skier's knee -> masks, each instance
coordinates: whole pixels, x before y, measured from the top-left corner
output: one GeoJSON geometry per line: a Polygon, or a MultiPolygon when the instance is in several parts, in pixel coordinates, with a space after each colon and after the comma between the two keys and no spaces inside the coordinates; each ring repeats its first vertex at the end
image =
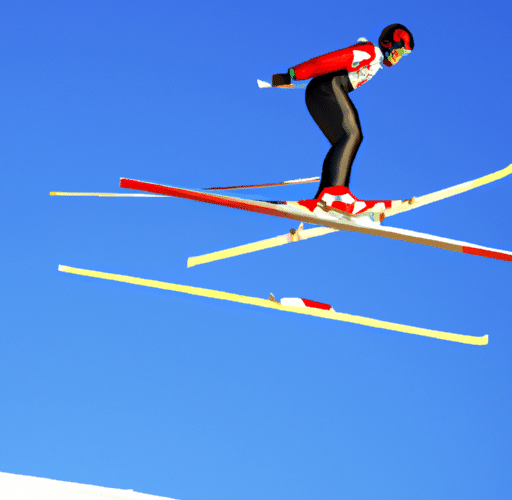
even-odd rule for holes
{"type": "Polygon", "coordinates": [[[351,141],[352,142],[358,146],[362,143],[363,139],[363,135],[361,130],[358,128],[356,128],[351,130],[349,134],[351,141]]]}

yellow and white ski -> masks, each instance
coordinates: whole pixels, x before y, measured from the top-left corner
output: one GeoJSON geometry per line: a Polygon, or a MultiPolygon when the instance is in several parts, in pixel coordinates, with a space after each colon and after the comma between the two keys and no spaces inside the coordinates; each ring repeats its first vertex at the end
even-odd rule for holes
{"type": "Polygon", "coordinates": [[[474,345],[488,345],[488,334],[478,337],[446,332],[411,326],[333,311],[332,308],[323,308],[324,304],[313,303],[321,307],[305,307],[303,303],[312,302],[301,299],[291,299],[285,300],[281,303],[277,302],[271,293],[270,299],[265,299],[208,289],[170,283],[160,281],[103,272],[76,268],[59,264],[58,270],[67,273],[155,288],[193,295],[212,298],[273,309],[279,311],[283,311],[362,325],[371,327],[455,342],[474,345]]]}

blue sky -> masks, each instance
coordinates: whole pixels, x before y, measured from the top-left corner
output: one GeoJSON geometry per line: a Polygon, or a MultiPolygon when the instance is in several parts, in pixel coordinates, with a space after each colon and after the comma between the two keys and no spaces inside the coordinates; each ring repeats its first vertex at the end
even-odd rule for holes
{"type": "MultiPolygon", "coordinates": [[[[133,490],[187,500],[346,498],[502,498],[512,487],[511,417],[512,403],[510,283],[511,264],[357,234],[333,234],[301,243],[187,269],[187,257],[282,234],[295,225],[285,220],[177,199],[55,198],[49,191],[119,192],[120,176],[187,187],[270,182],[319,175],[328,144],[305,109],[303,90],[258,89],[256,81],[323,53],[348,46],[363,36],[375,41],[381,27],[399,21],[413,31],[417,48],[394,68],[386,68],[351,95],[361,117],[364,141],[354,167],[351,190],[362,199],[405,199],[487,175],[512,163],[510,140],[510,8],[495,3],[439,1],[390,7],[378,2],[253,2],[41,2],[5,1],[0,20],[0,104],[2,110],[0,156],[3,185],[1,228],[0,471],[133,490]],[[60,264],[208,288],[258,297],[303,297],[332,304],[337,311],[469,335],[489,335],[489,346],[475,347],[59,273],[60,264]]],[[[505,180],[389,220],[391,225],[512,251],[509,211],[512,180],[505,180]]],[[[315,185],[256,191],[251,196],[285,199],[311,198],[315,185]]]]}

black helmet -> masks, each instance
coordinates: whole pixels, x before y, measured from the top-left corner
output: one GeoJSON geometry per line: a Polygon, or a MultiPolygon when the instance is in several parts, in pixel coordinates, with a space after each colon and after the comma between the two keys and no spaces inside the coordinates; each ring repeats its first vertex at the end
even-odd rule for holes
{"type": "Polygon", "coordinates": [[[402,24],[393,24],[386,27],[382,32],[379,38],[379,46],[383,54],[387,52],[391,52],[392,49],[397,48],[404,48],[409,51],[413,50],[414,46],[414,41],[412,33],[402,24]]]}

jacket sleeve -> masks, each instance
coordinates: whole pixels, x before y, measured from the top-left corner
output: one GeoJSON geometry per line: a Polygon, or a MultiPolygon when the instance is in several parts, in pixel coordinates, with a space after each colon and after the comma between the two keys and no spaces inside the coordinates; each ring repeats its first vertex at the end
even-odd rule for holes
{"type": "Polygon", "coordinates": [[[355,71],[367,64],[375,57],[375,48],[371,42],[364,42],[314,58],[291,68],[294,72],[295,76],[295,80],[305,80],[329,73],[342,70],[351,71],[355,71]]]}

